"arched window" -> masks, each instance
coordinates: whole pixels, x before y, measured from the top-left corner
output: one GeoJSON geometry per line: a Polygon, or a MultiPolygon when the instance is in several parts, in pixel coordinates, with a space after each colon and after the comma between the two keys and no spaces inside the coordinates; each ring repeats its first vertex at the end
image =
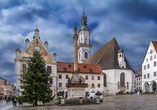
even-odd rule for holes
{"type": "Polygon", "coordinates": [[[108,86],[106,84],[106,74],[104,74],[104,87],[108,86]]]}
{"type": "Polygon", "coordinates": [[[88,58],[88,54],[89,53],[85,52],[85,58],[88,58]]]}
{"type": "Polygon", "coordinates": [[[120,78],[120,86],[125,86],[125,77],[124,73],[121,73],[120,78]]]}

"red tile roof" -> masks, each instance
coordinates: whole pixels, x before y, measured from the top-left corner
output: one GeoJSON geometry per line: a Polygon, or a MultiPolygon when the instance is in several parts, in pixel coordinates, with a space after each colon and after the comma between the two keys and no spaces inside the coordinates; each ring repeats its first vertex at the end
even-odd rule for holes
{"type": "MultiPolygon", "coordinates": [[[[78,68],[80,69],[80,73],[100,73],[98,74],[102,73],[102,72],[101,68],[99,64],[90,64],[78,63],[78,68]]],[[[57,62],[57,72],[74,72],[74,63],[64,62],[57,62]],[[71,68],[70,66],[71,64],[71,68]]]]}
{"type": "Polygon", "coordinates": [[[157,41],[152,41],[152,43],[156,51],[157,54],[157,41]]]}
{"type": "Polygon", "coordinates": [[[143,76],[142,75],[142,71],[141,73],[136,75],[135,77],[143,76]]]}

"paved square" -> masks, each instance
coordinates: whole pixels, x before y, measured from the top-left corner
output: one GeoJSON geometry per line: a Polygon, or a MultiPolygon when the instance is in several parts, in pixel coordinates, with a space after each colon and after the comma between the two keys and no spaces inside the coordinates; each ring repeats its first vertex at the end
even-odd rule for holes
{"type": "Polygon", "coordinates": [[[51,105],[47,106],[37,106],[39,107],[26,106],[26,104],[25,104],[22,106],[13,107],[8,110],[157,110],[157,95],[140,95],[134,94],[132,95],[126,95],[110,96],[104,97],[104,101],[100,104],[83,105],[67,106],[59,106],[55,105],[55,102],[57,101],[53,101],[51,105]]]}

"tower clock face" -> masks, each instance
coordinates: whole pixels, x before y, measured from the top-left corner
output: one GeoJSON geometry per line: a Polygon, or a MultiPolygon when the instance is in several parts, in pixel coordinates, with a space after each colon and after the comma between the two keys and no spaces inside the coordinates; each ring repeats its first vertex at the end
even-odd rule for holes
{"type": "Polygon", "coordinates": [[[34,46],[34,50],[38,52],[40,51],[40,47],[38,46],[34,46]]]}
{"type": "Polygon", "coordinates": [[[89,37],[87,36],[89,35],[85,34],[85,38],[89,37]]]}

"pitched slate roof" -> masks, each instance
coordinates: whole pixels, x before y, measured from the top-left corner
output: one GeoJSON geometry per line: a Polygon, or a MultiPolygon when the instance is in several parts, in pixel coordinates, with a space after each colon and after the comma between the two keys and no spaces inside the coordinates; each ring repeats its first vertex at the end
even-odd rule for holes
{"type": "MultiPolygon", "coordinates": [[[[80,73],[91,73],[96,74],[94,73],[98,74],[102,73],[101,66],[100,68],[99,64],[88,64],[78,63],[78,68],[80,69],[80,73]]],[[[74,72],[74,63],[64,62],[57,62],[57,72],[74,72]]]]}
{"type": "MultiPolygon", "coordinates": [[[[85,63],[88,64],[99,64],[102,70],[109,69],[120,69],[120,67],[118,61],[117,55],[119,50],[120,50],[120,48],[118,44],[118,43],[114,37],[113,39],[106,44],[96,52],[88,59],[87,59],[85,63]]],[[[129,69],[133,70],[132,69],[129,63],[126,58],[125,56],[126,68],[124,69],[129,69]]]]}

